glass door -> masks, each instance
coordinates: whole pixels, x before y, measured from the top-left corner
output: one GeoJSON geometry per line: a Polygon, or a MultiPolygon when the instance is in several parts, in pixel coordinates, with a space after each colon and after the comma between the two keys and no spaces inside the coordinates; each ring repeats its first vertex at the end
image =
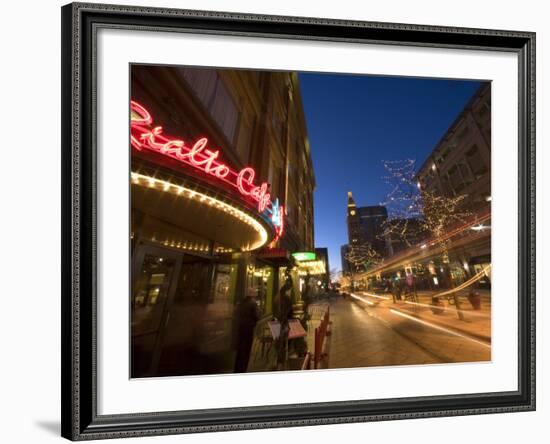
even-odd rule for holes
{"type": "Polygon", "coordinates": [[[159,359],[161,334],[164,326],[168,321],[168,308],[176,286],[175,282],[181,263],[180,255],[165,249],[144,245],[140,245],[136,250],[132,266],[131,313],[131,377],[143,377],[155,375],[159,359]]]}
{"type": "Polygon", "coordinates": [[[235,272],[232,273],[232,267],[212,263],[210,259],[184,253],[177,281],[177,286],[169,307],[169,318],[163,330],[161,348],[161,354],[158,369],[158,376],[222,373],[233,369],[231,342],[231,332],[233,309],[231,292],[235,284],[235,272]]]}
{"type": "Polygon", "coordinates": [[[190,254],[142,243],[137,246],[133,260],[132,274],[133,278],[131,298],[131,374],[132,378],[200,374],[212,374],[233,371],[232,329],[234,296],[237,277],[237,265],[214,263],[210,257],[190,254]]]}

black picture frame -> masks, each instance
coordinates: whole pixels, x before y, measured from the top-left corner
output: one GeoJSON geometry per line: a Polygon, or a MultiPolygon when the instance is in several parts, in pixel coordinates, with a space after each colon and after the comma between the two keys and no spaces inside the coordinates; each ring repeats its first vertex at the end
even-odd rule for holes
{"type": "Polygon", "coordinates": [[[295,17],[271,16],[95,4],[74,3],[62,7],[62,129],[62,436],[71,440],[112,438],[277,427],[526,411],[535,409],[535,33],[529,32],[477,29],[295,17]],[[96,82],[96,30],[103,27],[152,30],[315,40],[511,52],[516,53],[519,64],[519,131],[518,148],[519,170],[519,231],[518,384],[518,391],[374,400],[330,402],[303,404],[113,415],[103,416],[97,414],[96,347],[96,174],[96,82]]]}

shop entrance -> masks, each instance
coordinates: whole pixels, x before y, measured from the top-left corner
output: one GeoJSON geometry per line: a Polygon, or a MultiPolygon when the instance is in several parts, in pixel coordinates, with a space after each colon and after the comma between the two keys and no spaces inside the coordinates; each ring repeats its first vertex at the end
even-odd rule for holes
{"type": "Polygon", "coordinates": [[[131,377],[139,377],[218,373],[232,370],[233,362],[231,339],[235,266],[216,263],[209,257],[184,253],[165,248],[142,244],[137,247],[133,257],[133,276],[131,306],[131,377]]]}

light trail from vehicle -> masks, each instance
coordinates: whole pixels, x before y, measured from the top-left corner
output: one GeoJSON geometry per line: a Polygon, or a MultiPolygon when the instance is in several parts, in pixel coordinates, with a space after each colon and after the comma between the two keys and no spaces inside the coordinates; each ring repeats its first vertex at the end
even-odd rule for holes
{"type": "Polygon", "coordinates": [[[463,289],[469,286],[473,283],[479,280],[484,276],[485,276],[488,269],[492,267],[489,265],[468,280],[464,282],[458,286],[449,290],[433,295],[433,297],[438,297],[448,295],[454,293],[463,289]]]}
{"type": "MultiPolygon", "coordinates": [[[[417,302],[407,301],[403,301],[403,303],[414,306],[422,307],[427,308],[433,308],[433,305],[417,302]]],[[[391,300],[391,298],[386,296],[377,295],[372,293],[362,291],[361,294],[372,297],[385,300],[391,300]]],[[[486,315],[472,311],[467,311],[468,316],[471,316],[479,318],[483,318],[487,319],[491,317],[486,315]]],[[[438,306],[438,309],[455,312],[457,310],[452,306],[438,306]]],[[[360,298],[359,296],[355,296],[356,300],[360,298]]],[[[369,301],[362,299],[363,301],[368,303],[369,301]]]]}
{"type": "Polygon", "coordinates": [[[387,300],[391,299],[390,297],[378,295],[371,293],[370,293],[363,291],[362,294],[368,296],[380,299],[387,300]]]}
{"type": "MultiPolygon", "coordinates": [[[[405,251],[390,258],[390,261],[383,263],[362,275],[367,278],[378,273],[383,273],[387,270],[412,262],[424,257],[426,253],[426,249],[429,247],[437,246],[459,234],[460,234],[470,229],[471,227],[476,226],[487,220],[491,219],[491,213],[488,212],[463,225],[448,232],[444,235],[438,238],[434,238],[424,241],[421,245],[417,245],[405,251]]],[[[487,230],[490,230],[490,226],[486,226],[487,230]]],[[[475,231],[475,233],[480,233],[480,231],[475,231]]]]}
{"type": "Polygon", "coordinates": [[[350,296],[353,298],[360,300],[365,303],[371,306],[372,306],[376,305],[372,302],[366,299],[361,297],[362,296],[355,295],[354,293],[350,293],[350,296]]]}
{"type": "MultiPolygon", "coordinates": [[[[402,301],[406,304],[407,304],[420,307],[430,308],[430,309],[434,307],[434,305],[408,301],[402,301]]],[[[469,310],[465,312],[469,316],[477,317],[483,319],[488,319],[491,317],[486,315],[469,310]]],[[[443,310],[456,312],[456,308],[452,306],[437,306],[438,309],[442,309],[443,310]]],[[[463,312],[464,314],[464,310],[462,310],[463,312]]]]}
{"type": "Polygon", "coordinates": [[[390,312],[394,314],[405,318],[421,324],[446,333],[465,339],[483,346],[491,349],[491,344],[476,339],[470,336],[446,328],[418,318],[414,316],[406,314],[401,311],[394,309],[390,309],[390,312]]]}

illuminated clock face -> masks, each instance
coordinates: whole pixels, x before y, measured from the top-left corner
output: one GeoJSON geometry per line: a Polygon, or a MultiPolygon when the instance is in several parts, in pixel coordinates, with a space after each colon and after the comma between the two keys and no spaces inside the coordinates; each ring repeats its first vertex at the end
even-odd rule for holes
{"type": "Polygon", "coordinates": [[[357,213],[356,212],[355,210],[351,210],[350,213],[351,216],[353,216],[357,213]]]}

